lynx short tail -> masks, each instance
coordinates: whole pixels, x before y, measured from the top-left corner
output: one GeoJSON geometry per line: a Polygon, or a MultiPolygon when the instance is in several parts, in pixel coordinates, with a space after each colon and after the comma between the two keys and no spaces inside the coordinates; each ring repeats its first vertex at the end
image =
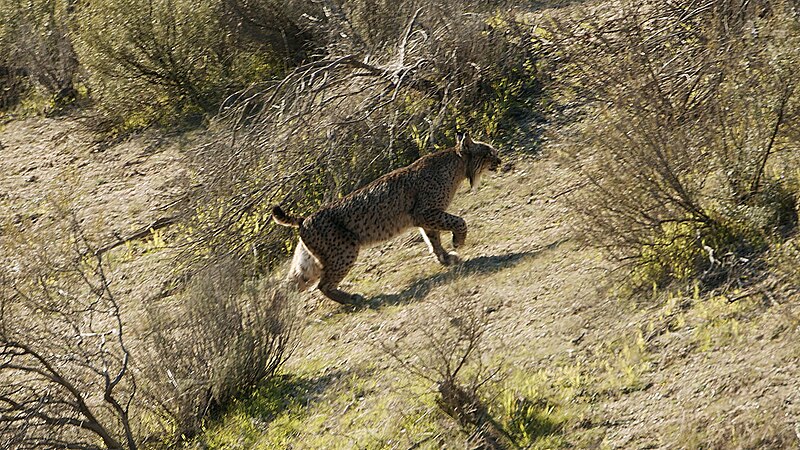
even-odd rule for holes
{"type": "Polygon", "coordinates": [[[286,213],[278,206],[274,206],[272,209],[272,216],[274,221],[280,225],[292,227],[299,227],[302,222],[303,222],[304,218],[293,216],[286,213]]]}

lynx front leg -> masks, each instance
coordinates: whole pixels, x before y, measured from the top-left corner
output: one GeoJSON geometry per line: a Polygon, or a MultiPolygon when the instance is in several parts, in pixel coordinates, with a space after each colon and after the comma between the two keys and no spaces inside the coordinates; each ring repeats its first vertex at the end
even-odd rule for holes
{"type": "Polygon", "coordinates": [[[462,246],[465,241],[467,233],[467,226],[465,221],[459,217],[445,212],[441,210],[427,210],[415,215],[415,225],[427,230],[446,231],[451,231],[453,234],[453,245],[456,249],[462,246]]]}
{"type": "Polygon", "coordinates": [[[429,251],[436,256],[440,263],[444,265],[451,265],[460,262],[459,256],[455,253],[448,252],[442,247],[440,236],[440,232],[435,230],[420,228],[420,232],[422,236],[429,248],[429,251]]]}

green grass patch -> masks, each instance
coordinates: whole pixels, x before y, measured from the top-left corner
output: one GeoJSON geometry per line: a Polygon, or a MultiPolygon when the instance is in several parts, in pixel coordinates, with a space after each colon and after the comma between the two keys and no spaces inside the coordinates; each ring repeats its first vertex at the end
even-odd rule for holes
{"type": "Polygon", "coordinates": [[[752,316],[753,312],[760,308],[761,303],[758,296],[751,295],[743,296],[737,291],[728,296],[713,296],[700,302],[694,306],[692,313],[698,323],[693,331],[693,339],[700,350],[706,352],[725,346],[740,343],[747,328],[748,317],[752,316]]]}
{"type": "Polygon", "coordinates": [[[204,429],[204,434],[198,439],[197,446],[203,448],[218,449],[280,448],[273,445],[289,445],[304,427],[308,426],[305,420],[305,407],[318,390],[322,380],[290,375],[281,375],[274,378],[254,391],[247,397],[236,399],[218,418],[212,419],[204,429]],[[269,437],[269,442],[265,442],[265,437],[269,437]]]}

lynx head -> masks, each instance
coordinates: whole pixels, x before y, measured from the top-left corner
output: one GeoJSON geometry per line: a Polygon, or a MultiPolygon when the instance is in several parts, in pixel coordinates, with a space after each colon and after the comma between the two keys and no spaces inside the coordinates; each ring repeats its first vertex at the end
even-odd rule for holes
{"type": "Polygon", "coordinates": [[[481,176],[485,170],[496,171],[501,163],[496,149],[490,144],[479,141],[473,141],[467,132],[462,135],[457,137],[456,152],[460,157],[465,158],[467,167],[466,173],[473,191],[477,189],[480,184],[481,176]]]}

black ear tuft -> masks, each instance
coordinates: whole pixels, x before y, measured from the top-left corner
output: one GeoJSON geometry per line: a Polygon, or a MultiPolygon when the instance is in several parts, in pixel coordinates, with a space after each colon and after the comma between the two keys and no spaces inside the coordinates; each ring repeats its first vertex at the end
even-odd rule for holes
{"type": "Polygon", "coordinates": [[[468,132],[460,133],[456,131],[456,137],[457,141],[456,146],[456,150],[457,154],[462,155],[469,152],[470,147],[474,144],[470,137],[468,132]]]}
{"type": "Polygon", "coordinates": [[[462,146],[464,146],[468,147],[473,145],[473,142],[470,136],[468,131],[464,133],[461,142],[462,142],[462,146]]]}

